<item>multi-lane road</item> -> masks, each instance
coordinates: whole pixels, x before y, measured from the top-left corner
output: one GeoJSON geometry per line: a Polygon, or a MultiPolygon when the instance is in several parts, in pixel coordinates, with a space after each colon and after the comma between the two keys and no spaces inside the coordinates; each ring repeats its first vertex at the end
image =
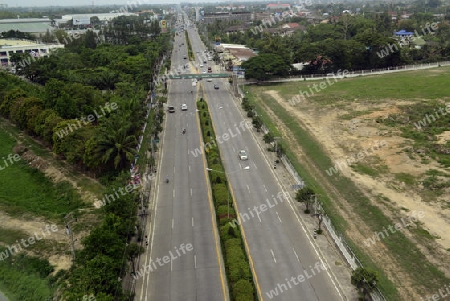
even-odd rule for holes
{"type": "MultiPolygon", "coordinates": [[[[152,300],[158,301],[179,300],[228,300],[228,293],[221,255],[219,238],[216,232],[215,218],[206,178],[206,166],[201,156],[193,157],[188,151],[199,147],[200,141],[195,101],[195,87],[192,87],[192,80],[173,80],[169,85],[168,105],[175,107],[175,112],[166,114],[164,135],[160,151],[161,159],[158,171],[159,176],[157,180],[152,222],[148,235],[150,248],[140,262],[139,269],[149,265],[152,269],[137,280],[135,300],[143,301],[152,300]],[[187,104],[187,111],[181,111],[181,104],[187,104]],[[182,128],[186,128],[186,133],[182,134],[182,128]],[[170,180],[166,184],[166,175],[170,180]]],[[[175,37],[174,51],[172,55],[172,70],[180,70],[189,61],[183,58],[187,53],[185,37],[183,33],[175,37]]],[[[185,73],[189,73],[190,66],[188,65],[185,73]]]]}
{"type": "MultiPolygon", "coordinates": [[[[140,261],[143,266],[151,264],[152,271],[137,280],[136,293],[138,301],[155,300],[199,300],[203,301],[228,300],[228,294],[213,210],[206,178],[207,168],[203,157],[192,155],[200,146],[200,131],[195,106],[195,95],[197,88],[192,86],[192,80],[172,80],[169,85],[168,105],[176,107],[175,113],[167,113],[157,180],[152,222],[149,233],[150,249],[140,261]],[[188,111],[179,110],[182,103],[188,104],[188,111]],[[169,178],[169,183],[165,183],[166,174],[169,178]],[[183,127],[187,129],[186,134],[182,134],[183,127]]],[[[260,300],[319,300],[323,301],[344,300],[337,283],[315,246],[301,224],[292,204],[292,191],[286,191],[273,172],[272,162],[264,156],[255,139],[253,130],[242,116],[228,89],[230,83],[225,79],[215,79],[211,82],[200,81],[211,111],[217,137],[229,137],[217,142],[232,189],[232,195],[239,213],[260,300]],[[249,160],[240,161],[237,154],[242,148],[249,154],[249,160]],[[216,83],[220,89],[213,88],[216,83]]],[[[208,67],[199,68],[203,61],[204,47],[195,28],[186,28],[197,60],[185,72],[201,72],[208,67]]],[[[172,57],[172,68],[177,70],[189,61],[183,58],[188,54],[183,33],[175,37],[174,51],[172,57]]],[[[217,73],[217,66],[212,66],[217,73]]]]}
{"type": "MultiPolygon", "coordinates": [[[[237,208],[243,219],[242,225],[256,276],[257,284],[261,299],[271,299],[269,295],[275,300],[343,300],[336,281],[329,271],[322,268],[326,264],[319,256],[314,244],[306,233],[294,211],[286,194],[295,192],[283,190],[283,183],[279,183],[273,172],[273,164],[264,157],[255,140],[253,130],[242,126],[243,118],[228,89],[230,85],[226,79],[216,80],[212,83],[203,82],[207,99],[214,123],[217,138],[230,136],[224,143],[217,142],[232,188],[233,194],[237,208]],[[238,151],[242,149],[246,150],[249,157],[248,161],[239,161],[238,151]],[[213,84],[219,84],[220,90],[213,89],[213,84]],[[279,295],[275,296],[275,288],[279,295]]],[[[188,28],[189,37],[195,51],[202,52],[203,46],[196,30],[188,28]]]]}

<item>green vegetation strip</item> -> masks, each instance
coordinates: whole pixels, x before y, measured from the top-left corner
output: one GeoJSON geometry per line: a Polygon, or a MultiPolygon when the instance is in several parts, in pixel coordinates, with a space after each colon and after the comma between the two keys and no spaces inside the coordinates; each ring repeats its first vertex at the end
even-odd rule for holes
{"type": "MultiPolygon", "coordinates": [[[[0,289],[10,301],[40,301],[53,300],[52,298],[54,289],[51,284],[55,281],[56,277],[50,275],[53,271],[53,267],[49,264],[47,260],[42,260],[36,257],[33,257],[22,254],[18,254],[4,260],[0,260],[0,289]]],[[[0,253],[8,250],[5,248],[0,248],[0,253]]]]}
{"type": "MultiPolygon", "coordinates": [[[[357,213],[370,229],[376,232],[382,231],[383,227],[387,227],[393,223],[378,207],[374,206],[371,202],[355,185],[351,180],[339,175],[330,177],[324,172],[334,165],[315,139],[297,123],[290,113],[272,99],[266,96],[261,96],[261,101],[274,112],[279,119],[291,130],[305,154],[340,193],[345,196],[348,203],[352,205],[353,212],[357,213]]],[[[428,291],[436,291],[450,280],[424,257],[418,248],[409,240],[405,236],[400,230],[383,239],[382,243],[390,251],[386,252],[395,255],[397,261],[403,270],[407,271],[417,287],[426,287],[428,291]]],[[[289,158],[297,171],[310,187],[313,187],[317,194],[321,194],[321,201],[323,201],[325,210],[339,231],[345,234],[346,226],[346,221],[336,214],[335,205],[318,182],[310,175],[304,172],[306,168],[299,163],[296,155],[291,152],[285,144],[281,141],[289,158]]],[[[394,285],[381,270],[380,272],[380,282],[378,286],[388,300],[400,300],[399,295],[394,285]]],[[[371,259],[364,252],[364,245],[360,242],[352,242],[347,237],[347,241],[357,256],[365,266],[375,270],[379,270],[371,259]]],[[[261,114],[263,121],[271,130],[276,126],[266,114],[261,114]]],[[[259,112],[265,112],[258,101],[250,97],[259,112]]],[[[249,87],[251,94],[260,93],[260,88],[249,87]]],[[[278,90],[275,86],[270,89],[278,90]]]]}
{"type": "MultiPolygon", "coordinates": [[[[212,192],[216,215],[217,223],[219,227],[219,232],[227,277],[231,300],[242,301],[257,300],[257,295],[247,255],[245,249],[239,226],[235,225],[231,226],[229,222],[237,216],[234,208],[229,200],[230,194],[228,183],[224,168],[221,161],[219,149],[215,148],[205,150],[208,166],[213,171],[210,171],[210,180],[212,187],[212,192]],[[228,204],[230,203],[229,214],[228,219],[228,204]]],[[[215,140],[215,135],[212,124],[207,103],[201,99],[197,102],[204,143],[215,140]]]]}
{"type": "MultiPolygon", "coordinates": [[[[71,184],[67,182],[53,183],[40,171],[31,167],[22,159],[17,155],[18,160],[0,160],[0,184],[0,209],[14,217],[22,217],[25,213],[42,216],[54,220],[62,219],[64,215],[73,210],[84,207],[79,194],[75,192],[71,184]]],[[[0,128],[0,158],[8,158],[8,155],[14,155],[13,151],[16,141],[0,128]]]]}
{"type": "Polygon", "coordinates": [[[188,51],[189,60],[195,61],[194,53],[193,52],[189,37],[187,31],[185,31],[185,35],[187,43],[188,51]]]}

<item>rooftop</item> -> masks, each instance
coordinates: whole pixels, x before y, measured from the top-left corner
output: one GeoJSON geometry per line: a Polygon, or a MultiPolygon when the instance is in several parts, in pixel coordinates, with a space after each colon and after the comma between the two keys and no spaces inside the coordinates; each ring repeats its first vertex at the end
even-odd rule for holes
{"type": "Polygon", "coordinates": [[[44,33],[48,30],[52,32],[53,28],[50,24],[42,23],[33,23],[29,22],[27,23],[6,23],[0,24],[0,32],[6,32],[11,30],[24,32],[27,33],[44,33]]]}
{"type": "Polygon", "coordinates": [[[290,4],[284,4],[278,3],[276,4],[267,4],[266,8],[267,7],[290,7],[290,4]]]}
{"type": "Polygon", "coordinates": [[[0,45],[1,47],[8,46],[27,46],[38,45],[38,44],[32,41],[28,40],[10,39],[0,39],[0,45]]]}
{"type": "Polygon", "coordinates": [[[47,18],[21,18],[23,19],[18,18],[16,19],[0,19],[0,24],[4,24],[19,23],[51,23],[51,20],[47,18]]]}

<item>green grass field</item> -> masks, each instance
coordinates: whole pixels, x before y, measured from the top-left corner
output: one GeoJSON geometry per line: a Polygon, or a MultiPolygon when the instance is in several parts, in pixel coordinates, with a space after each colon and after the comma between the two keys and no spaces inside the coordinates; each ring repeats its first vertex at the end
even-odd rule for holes
{"type": "Polygon", "coordinates": [[[270,89],[277,90],[287,100],[300,93],[298,91],[309,92],[309,88],[313,88],[314,95],[310,94],[310,98],[314,100],[326,105],[335,104],[335,101],[342,101],[347,103],[356,100],[361,101],[365,100],[380,101],[387,99],[419,100],[424,99],[432,100],[450,98],[450,67],[441,67],[437,69],[402,72],[375,76],[337,79],[337,81],[330,79],[331,85],[327,84],[325,89],[317,88],[321,92],[316,92],[313,87],[314,84],[318,85],[325,80],[292,82],[280,84],[271,84],[270,89]]]}
{"type": "Polygon", "coordinates": [[[0,128],[0,160],[0,165],[5,168],[0,171],[0,210],[19,218],[27,214],[31,215],[40,216],[54,220],[58,220],[68,213],[83,206],[79,196],[68,182],[53,183],[41,172],[28,166],[26,162],[22,160],[16,162],[5,164],[3,158],[7,159],[8,155],[13,153],[12,151],[16,141],[0,128]]]}
{"type": "MultiPolygon", "coordinates": [[[[422,99],[430,100],[432,107],[437,105],[436,99],[448,99],[450,92],[450,68],[435,69],[412,72],[404,72],[380,76],[343,79],[313,95],[307,101],[313,101],[322,106],[340,106],[350,110],[353,102],[385,103],[385,100],[418,100],[417,107],[409,110],[412,115],[411,119],[421,119],[429,107],[424,106],[422,99]]],[[[324,173],[333,163],[319,144],[309,133],[298,124],[290,111],[285,109],[263,91],[275,90],[286,102],[301,91],[307,91],[315,83],[319,85],[320,81],[293,82],[282,84],[271,84],[267,86],[251,86],[243,88],[249,91],[249,99],[255,104],[265,123],[275,136],[279,136],[277,125],[264,111],[263,106],[269,107],[275,114],[294,135],[295,139],[307,156],[322,173],[325,179],[343,195],[351,206],[353,211],[375,232],[393,222],[359,190],[351,180],[341,176],[329,177],[324,173]]],[[[437,290],[449,281],[436,267],[427,261],[425,257],[413,243],[400,231],[383,240],[384,245],[389,253],[396,255],[396,262],[412,279],[415,286],[424,288],[428,291],[437,290]]],[[[334,195],[323,186],[316,178],[305,172],[306,168],[301,164],[296,155],[287,149],[287,154],[302,178],[320,195],[327,213],[340,231],[345,232],[347,228],[347,222],[336,214],[334,195]]],[[[379,284],[380,288],[389,300],[401,300],[393,282],[381,271],[381,278],[379,284]]],[[[365,252],[362,242],[349,242],[353,249],[365,266],[380,270],[365,252]]],[[[377,177],[386,169],[375,170],[364,165],[358,164],[352,168],[356,171],[377,177]]],[[[400,120],[389,125],[393,127],[400,127],[406,137],[411,129],[412,125],[400,124],[400,120]]],[[[415,234],[419,240],[426,245],[431,237],[423,234],[423,229],[419,227],[415,234]]],[[[400,174],[396,177],[407,180],[407,184],[415,180],[409,176],[400,174]]],[[[444,119],[440,120],[445,123],[444,119]]]]}

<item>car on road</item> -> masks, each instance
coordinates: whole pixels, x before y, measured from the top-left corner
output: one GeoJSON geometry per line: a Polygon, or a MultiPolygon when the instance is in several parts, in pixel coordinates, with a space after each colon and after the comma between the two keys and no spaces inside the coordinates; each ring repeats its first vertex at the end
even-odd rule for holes
{"type": "Polygon", "coordinates": [[[202,64],[200,64],[201,69],[203,67],[205,66],[202,64]]]}
{"type": "Polygon", "coordinates": [[[212,78],[208,78],[207,81],[208,82],[212,82],[212,78]]]}
{"type": "Polygon", "coordinates": [[[185,59],[187,59],[187,56],[182,57],[185,59]]]}
{"type": "Polygon", "coordinates": [[[187,109],[188,109],[186,104],[182,104],[181,106],[181,110],[183,111],[187,111],[187,109]]]}
{"type": "Polygon", "coordinates": [[[174,113],[175,112],[175,108],[173,106],[169,106],[168,108],[168,112],[170,113],[174,113]]]}
{"type": "Polygon", "coordinates": [[[245,150],[240,150],[238,154],[240,160],[248,160],[248,156],[245,150]]]}
{"type": "Polygon", "coordinates": [[[219,87],[216,83],[214,86],[214,89],[219,89],[219,87]]]}

